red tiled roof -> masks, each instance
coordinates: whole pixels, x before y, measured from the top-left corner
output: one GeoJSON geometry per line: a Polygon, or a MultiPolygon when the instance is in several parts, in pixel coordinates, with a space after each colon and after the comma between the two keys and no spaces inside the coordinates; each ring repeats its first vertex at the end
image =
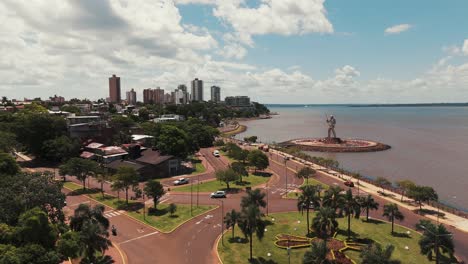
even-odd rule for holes
{"type": "Polygon", "coordinates": [[[82,158],[88,159],[93,157],[95,154],[90,152],[84,151],[83,151],[80,156],[82,158]]]}
{"type": "Polygon", "coordinates": [[[167,155],[162,155],[159,151],[151,150],[153,149],[148,149],[141,152],[141,157],[137,158],[136,161],[143,163],[151,164],[153,165],[157,165],[165,161],[173,158],[175,156],[167,155]]]}

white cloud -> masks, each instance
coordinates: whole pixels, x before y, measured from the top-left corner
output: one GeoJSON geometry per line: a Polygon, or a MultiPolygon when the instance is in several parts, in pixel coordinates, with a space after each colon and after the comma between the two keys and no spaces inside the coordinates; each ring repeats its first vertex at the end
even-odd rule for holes
{"type": "Polygon", "coordinates": [[[262,0],[260,5],[256,8],[250,8],[245,5],[243,1],[238,0],[234,1],[218,1],[213,13],[217,17],[229,23],[232,27],[241,37],[242,42],[251,46],[251,35],[275,34],[284,35],[293,35],[311,33],[333,33],[333,27],[327,18],[323,0],[262,0]]]}
{"type": "Polygon", "coordinates": [[[468,39],[465,39],[464,42],[462,49],[464,55],[468,55],[468,39]]]}
{"type": "Polygon", "coordinates": [[[408,30],[413,26],[409,24],[399,24],[385,29],[385,34],[398,34],[408,30]]]}

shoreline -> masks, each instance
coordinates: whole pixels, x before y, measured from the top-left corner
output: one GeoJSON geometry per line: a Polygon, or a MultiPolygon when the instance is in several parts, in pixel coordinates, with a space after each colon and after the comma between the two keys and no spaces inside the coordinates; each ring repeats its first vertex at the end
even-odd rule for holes
{"type": "MultiPolygon", "coordinates": [[[[448,202],[442,201],[438,201],[439,205],[439,209],[444,212],[447,213],[456,215],[465,219],[468,219],[467,214],[468,212],[464,211],[463,208],[458,208],[460,207],[450,205],[448,202]],[[441,207],[446,207],[444,208],[440,208],[441,207]]],[[[246,131],[247,131],[248,127],[244,124],[238,124],[238,127],[235,129],[230,131],[229,137],[233,137],[246,131]]],[[[261,118],[258,118],[252,119],[246,118],[245,120],[241,120],[244,121],[257,120],[261,118]]],[[[366,183],[376,187],[377,188],[381,188],[370,182],[366,182],[366,183]]],[[[430,202],[432,203],[426,203],[427,206],[434,206],[434,203],[430,202]]],[[[352,176],[347,174],[342,175],[347,177],[352,178],[352,176]]],[[[243,140],[235,139],[236,140],[243,142],[243,140]]],[[[295,156],[294,156],[297,160],[299,158],[295,156]]],[[[261,144],[263,142],[256,142],[261,144]]],[[[271,145],[268,143],[264,143],[269,145],[271,145]]],[[[293,156],[294,155],[288,154],[289,155],[293,156]]],[[[315,164],[319,166],[321,165],[315,164]]],[[[374,179],[369,179],[372,180],[374,179]]]]}

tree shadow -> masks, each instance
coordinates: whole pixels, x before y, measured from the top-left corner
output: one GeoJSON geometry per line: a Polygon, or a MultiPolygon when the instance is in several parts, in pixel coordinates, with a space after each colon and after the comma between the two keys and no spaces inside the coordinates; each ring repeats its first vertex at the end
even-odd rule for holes
{"type": "Polygon", "coordinates": [[[68,193],[68,196],[76,196],[86,194],[92,194],[99,193],[100,191],[100,189],[96,188],[89,189],[89,188],[87,189],[79,189],[72,191],[68,193]]]}
{"type": "Polygon", "coordinates": [[[261,171],[255,171],[257,172],[253,172],[253,175],[258,176],[265,177],[269,177],[273,174],[272,173],[261,171]]]}
{"type": "Polygon", "coordinates": [[[247,238],[243,238],[236,236],[234,237],[229,237],[228,242],[231,243],[245,244],[248,243],[248,239],[247,238]]]}
{"type": "MultiPolygon", "coordinates": [[[[348,235],[347,229],[338,229],[337,232],[337,234],[347,237],[348,235]]],[[[351,234],[351,239],[356,238],[358,238],[360,235],[356,233],[352,230],[352,226],[351,224],[351,229],[350,236],[351,234]]]]}
{"type": "Polygon", "coordinates": [[[137,211],[143,208],[143,203],[141,203],[139,202],[126,204],[126,202],[122,200],[123,201],[117,201],[116,204],[118,206],[116,206],[118,210],[135,211],[137,211]]]}
{"type": "Polygon", "coordinates": [[[167,214],[168,213],[169,213],[167,209],[156,209],[153,207],[149,208],[148,209],[148,215],[155,216],[162,216],[167,214]]]}
{"type": "Polygon", "coordinates": [[[384,222],[376,219],[371,219],[371,218],[368,220],[362,219],[362,222],[372,224],[381,225],[379,224],[384,224],[384,222]]]}
{"type": "Polygon", "coordinates": [[[424,209],[415,209],[417,210],[412,210],[416,213],[424,216],[425,215],[432,215],[437,216],[437,215],[441,218],[445,218],[445,213],[441,212],[437,212],[436,210],[424,209]]]}
{"type": "Polygon", "coordinates": [[[222,190],[229,194],[235,194],[240,192],[241,190],[240,188],[236,188],[230,187],[232,188],[227,189],[229,188],[223,188],[222,190]]]}
{"type": "Polygon", "coordinates": [[[177,218],[180,216],[176,214],[172,214],[174,215],[170,215],[170,218],[177,218]]]}
{"type": "Polygon", "coordinates": [[[279,263],[275,261],[270,259],[266,259],[262,257],[258,257],[260,258],[254,258],[251,260],[249,260],[249,263],[254,264],[275,264],[279,263]]]}
{"type": "Polygon", "coordinates": [[[393,232],[392,236],[396,237],[405,238],[411,238],[411,237],[408,233],[402,232],[393,232]]]}

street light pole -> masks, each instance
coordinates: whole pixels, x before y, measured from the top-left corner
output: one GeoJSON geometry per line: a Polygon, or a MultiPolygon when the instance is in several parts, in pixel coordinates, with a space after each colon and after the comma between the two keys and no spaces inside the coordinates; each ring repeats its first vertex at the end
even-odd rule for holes
{"type": "Polygon", "coordinates": [[[192,217],[193,215],[193,183],[194,182],[190,181],[191,182],[190,187],[191,185],[190,192],[190,213],[192,217]]]}
{"type": "Polygon", "coordinates": [[[268,181],[266,184],[266,215],[268,215],[269,211],[269,200],[268,196],[269,198],[268,193],[269,192],[268,185],[268,181]]]}
{"type": "Polygon", "coordinates": [[[145,199],[145,195],[143,192],[142,196],[143,200],[143,218],[145,222],[146,220],[146,210],[145,205],[146,207],[145,199]]]}
{"type": "Polygon", "coordinates": [[[199,206],[199,184],[200,186],[199,174],[197,177],[197,201],[196,199],[197,209],[199,206]]]}
{"type": "Polygon", "coordinates": [[[288,193],[288,181],[287,168],[288,170],[287,166],[287,162],[289,159],[290,158],[285,156],[284,158],[285,172],[285,182],[286,196],[288,193]]]}

